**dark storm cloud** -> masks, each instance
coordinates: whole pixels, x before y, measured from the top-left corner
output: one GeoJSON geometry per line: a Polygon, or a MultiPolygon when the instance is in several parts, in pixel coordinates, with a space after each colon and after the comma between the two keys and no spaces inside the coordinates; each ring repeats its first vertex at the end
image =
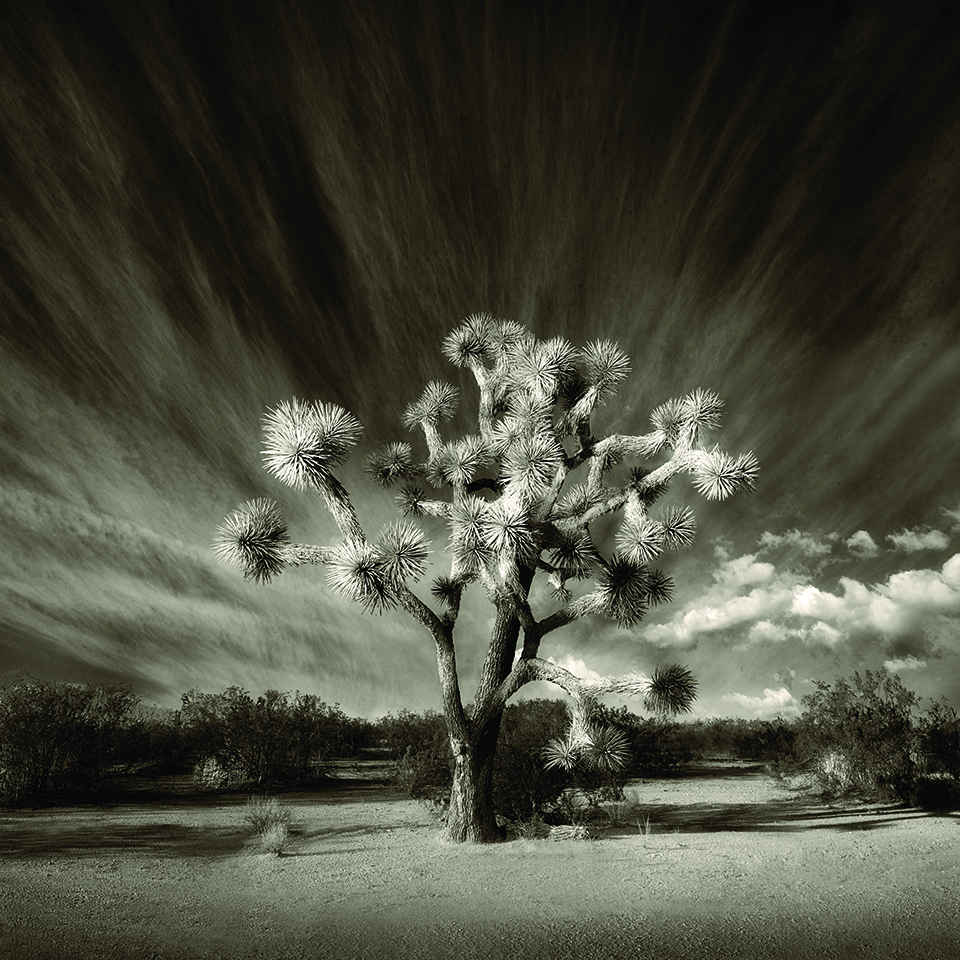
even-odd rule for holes
{"type": "MultiPolygon", "coordinates": [[[[632,355],[635,374],[600,426],[642,432],[651,407],[700,385],[719,391],[728,403],[723,445],[756,451],[764,471],[755,497],[715,507],[697,499],[701,544],[675,563],[682,614],[708,607],[715,574],[770,535],[771,584],[796,573],[807,543],[859,544],[842,555],[851,581],[888,587],[911,563],[888,549],[897,535],[942,529],[943,512],[960,503],[960,351],[956,303],[960,302],[960,21],[951,2],[890,14],[870,4],[474,4],[96,2],[0,11],[0,281],[2,285],[2,512],[5,670],[38,653],[78,676],[130,675],[152,690],[233,682],[291,688],[304,676],[326,696],[366,709],[433,702],[429,643],[395,618],[356,617],[328,594],[321,571],[296,571],[261,591],[212,561],[208,546],[219,519],[241,501],[264,494],[280,499],[295,539],[327,543],[334,528],[309,500],[280,489],[259,468],[259,420],[265,408],[293,395],[344,403],[365,422],[360,458],[382,441],[401,439],[401,410],[433,376],[460,382],[436,346],[464,314],[483,309],[580,342],[611,335],[632,355]],[[713,557],[712,538],[728,543],[727,562],[713,557]]],[[[557,642],[567,657],[581,640],[605,672],[648,643],[593,623],[557,642]]],[[[722,689],[744,678],[707,645],[694,663],[722,689]]],[[[773,653],[739,690],[761,700],[777,669],[773,653]]],[[[390,498],[362,495],[358,506],[373,528],[388,518],[390,498]]],[[[481,600],[468,606],[463,626],[482,631],[486,615],[481,600]]],[[[817,668],[803,644],[788,659],[799,672],[817,668]]]]}

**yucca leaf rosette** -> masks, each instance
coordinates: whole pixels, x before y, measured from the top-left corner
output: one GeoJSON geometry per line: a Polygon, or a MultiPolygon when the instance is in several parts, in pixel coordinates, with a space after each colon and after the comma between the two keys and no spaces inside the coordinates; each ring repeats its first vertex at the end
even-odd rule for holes
{"type": "Polygon", "coordinates": [[[445,356],[457,367],[481,365],[494,359],[491,341],[495,332],[495,322],[489,314],[479,313],[470,316],[443,341],[442,350],[445,356]]]}
{"type": "Polygon", "coordinates": [[[679,406],[680,415],[686,427],[691,430],[695,439],[705,430],[716,430],[720,426],[723,402],[715,393],[698,388],[680,401],[679,406]]]}
{"type": "Polygon", "coordinates": [[[409,579],[417,580],[423,575],[429,555],[429,543],[420,529],[407,520],[399,520],[390,524],[382,530],[376,543],[376,552],[381,559],[383,571],[388,578],[399,584],[409,579]]]}
{"type": "Polygon", "coordinates": [[[664,548],[678,550],[691,546],[695,540],[696,530],[696,521],[692,510],[688,507],[671,507],[666,512],[661,521],[664,537],[664,548]]]}
{"type": "Polygon", "coordinates": [[[289,536],[279,508],[274,501],[262,498],[246,502],[228,516],[218,527],[213,544],[214,553],[222,563],[243,567],[245,577],[259,583],[266,583],[282,571],[284,564],[282,550],[289,542],[289,536]]]}
{"type": "Polygon", "coordinates": [[[288,402],[283,402],[265,415],[263,432],[265,448],[263,454],[265,468],[283,482],[298,489],[307,487],[322,488],[330,484],[333,468],[344,462],[352,448],[358,441],[362,428],[358,420],[343,408],[333,404],[319,402],[305,403],[295,398],[288,402]]]}
{"type": "Polygon", "coordinates": [[[585,365],[588,381],[595,389],[598,403],[603,403],[615,393],[617,387],[631,372],[630,359],[615,342],[608,340],[597,340],[582,350],[581,355],[585,365]]]}
{"type": "Polygon", "coordinates": [[[701,452],[694,473],[694,486],[707,500],[723,500],[742,490],[753,491],[759,470],[756,459],[752,453],[742,454],[736,458],[715,446],[711,450],[701,452]]]}
{"type": "Polygon", "coordinates": [[[684,413],[682,402],[677,399],[672,399],[654,409],[650,417],[654,430],[654,435],[651,439],[652,452],[661,449],[665,446],[673,446],[679,441],[681,428],[684,422],[684,413]]]}
{"type": "Polygon", "coordinates": [[[554,439],[544,434],[538,434],[531,437],[518,439],[504,454],[501,464],[501,476],[506,486],[526,500],[532,500],[551,484],[563,461],[563,452],[554,439]]]}
{"type": "Polygon", "coordinates": [[[357,603],[366,611],[380,613],[395,607],[397,603],[395,582],[388,572],[379,551],[370,544],[355,542],[345,542],[334,548],[332,557],[327,567],[327,580],[332,589],[337,593],[357,603]]]}
{"type": "Polygon", "coordinates": [[[665,543],[665,532],[662,524],[648,517],[641,517],[637,519],[624,519],[616,535],[616,547],[623,557],[635,564],[647,564],[661,554],[665,543]]]}
{"type": "Polygon", "coordinates": [[[484,527],[484,536],[486,544],[494,554],[512,559],[517,558],[524,561],[531,561],[536,555],[536,539],[528,509],[521,504],[509,501],[499,500],[491,505],[486,515],[484,527]]]}
{"type": "Polygon", "coordinates": [[[648,585],[647,572],[643,566],[618,555],[614,555],[609,562],[601,567],[597,576],[597,587],[594,592],[595,604],[599,612],[623,627],[633,626],[642,620],[648,609],[648,585]]]}
{"type": "Polygon", "coordinates": [[[676,715],[690,712],[696,697],[698,684],[692,673],[685,667],[675,664],[658,667],[650,679],[646,690],[643,695],[644,709],[663,715],[676,715]]]}
{"type": "Polygon", "coordinates": [[[408,479],[413,471],[412,450],[410,443],[392,443],[370,457],[365,468],[366,472],[379,486],[388,487],[401,480],[408,479]]]}
{"type": "Polygon", "coordinates": [[[440,424],[452,418],[456,411],[459,400],[459,391],[451,385],[440,381],[431,381],[425,388],[419,399],[408,405],[403,416],[403,423],[407,428],[412,429],[418,426],[430,426],[435,428],[440,424]]]}
{"type": "Polygon", "coordinates": [[[477,497],[468,497],[453,507],[450,528],[450,539],[449,548],[453,561],[453,569],[460,575],[473,576],[493,558],[487,539],[486,504],[477,497]]]}

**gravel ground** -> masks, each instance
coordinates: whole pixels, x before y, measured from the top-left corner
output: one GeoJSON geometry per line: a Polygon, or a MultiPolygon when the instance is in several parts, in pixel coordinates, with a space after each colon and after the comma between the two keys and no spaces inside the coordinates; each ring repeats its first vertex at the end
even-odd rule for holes
{"type": "Polygon", "coordinates": [[[242,828],[240,797],[191,802],[18,812],[0,817],[0,959],[81,958],[414,958],[666,958],[683,957],[754,958],[907,957],[954,960],[960,953],[960,819],[955,813],[935,815],[896,806],[821,805],[751,770],[714,768],[697,777],[639,782],[631,788],[644,809],[639,823],[620,825],[595,842],[523,840],[479,848],[445,843],[424,808],[373,784],[351,783],[320,795],[289,795],[297,837],[288,855],[261,854],[242,828]]]}

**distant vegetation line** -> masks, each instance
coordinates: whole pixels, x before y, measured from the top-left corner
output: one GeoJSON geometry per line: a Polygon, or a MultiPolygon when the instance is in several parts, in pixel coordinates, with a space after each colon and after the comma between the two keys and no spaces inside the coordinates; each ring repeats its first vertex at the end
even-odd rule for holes
{"type": "MultiPolygon", "coordinates": [[[[0,691],[0,803],[22,805],[95,798],[132,782],[157,785],[173,776],[197,789],[273,789],[283,785],[316,785],[330,779],[333,760],[376,757],[389,765],[394,782],[412,795],[442,808],[450,789],[451,756],[444,718],[436,711],[392,713],[376,720],[350,717],[313,695],[267,691],[256,697],[236,686],[215,694],[192,690],[182,695],[180,710],[147,708],[128,687],[72,684],[22,676],[0,691]]],[[[620,795],[627,779],[660,773],[704,759],[750,760],[765,764],[769,773],[780,776],[811,774],[825,791],[873,793],[917,802],[953,798],[960,775],[960,725],[956,711],[943,700],[921,709],[920,700],[893,675],[883,671],[825,684],[804,699],[800,718],[768,720],[732,718],[681,721],[640,717],[625,709],[601,708],[603,723],[623,736],[623,761],[604,771],[546,769],[545,750],[569,728],[568,708],[561,700],[527,700],[509,705],[497,757],[494,790],[499,814],[514,820],[539,816],[572,792],[606,799],[620,795]]]]}

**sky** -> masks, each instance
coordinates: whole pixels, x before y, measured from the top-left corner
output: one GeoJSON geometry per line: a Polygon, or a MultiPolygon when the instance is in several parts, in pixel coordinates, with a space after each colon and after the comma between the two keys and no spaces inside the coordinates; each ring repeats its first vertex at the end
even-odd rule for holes
{"type": "MultiPolygon", "coordinates": [[[[920,5],[736,2],[669,3],[185,2],[3,4],[0,26],[0,685],[25,672],[47,680],[128,684],[147,700],[175,707],[186,690],[307,691],[357,717],[440,707],[433,639],[401,611],[371,616],[329,591],[322,567],[293,569],[265,587],[218,563],[209,546],[224,515],[255,496],[277,500],[296,542],[333,544],[337,530],[316,497],[284,487],[261,467],[261,416],[291,397],[342,404],[365,425],[355,456],[340,473],[369,532],[396,516],[392,497],[363,478],[362,460],[385,442],[411,440],[400,416],[428,380],[444,379],[477,396],[439,351],[443,336],[475,311],[522,323],[541,337],[614,338],[632,358],[633,374],[596,419],[597,432],[646,433],[654,407],[701,386],[726,401],[720,444],[735,454],[752,449],[762,466],[755,494],[715,504],[681,483],[670,493],[697,513],[697,543],[668,561],[676,598],[630,630],[590,618],[550,635],[541,653],[588,676],[646,672],[671,661],[688,665],[701,684],[694,716],[792,717],[815,683],[885,666],[923,697],[960,701],[960,14],[949,0],[920,5]]],[[[464,700],[471,699],[492,613],[477,587],[468,594],[456,637],[464,700]]],[[[442,562],[442,529],[429,531],[442,562]]],[[[455,427],[470,431],[467,402],[455,427]]]]}

